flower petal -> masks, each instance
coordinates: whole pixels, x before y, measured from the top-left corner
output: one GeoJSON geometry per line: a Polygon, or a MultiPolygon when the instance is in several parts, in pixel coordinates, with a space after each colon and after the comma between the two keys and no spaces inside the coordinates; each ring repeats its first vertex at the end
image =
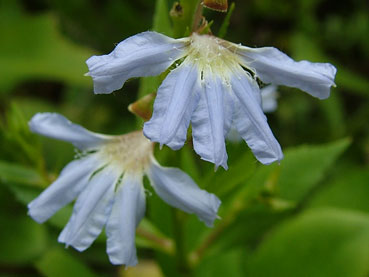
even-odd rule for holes
{"type": "Polygon", "coordinates": [[[124,177],[115,194],[114,205],[106,227],[107,241],[107,253],[112,264],[124,264],[127,266],[135,266],[137,263],[137,259],[135,243],[135,238],[136,228],[143,217],[145,213],[145,195],[142,180],[142,176],[137,176],[125,173],[124,177]]]}
{"type": "Polygon", "coordinates": [[[234,72],[235,76],[231,80],[233,92],[234,92],[236,108],[235,111],[235,118],[234,122],[239,133],[251,149],[257,159],[264,164],[268,164],[283,159],[283,154],[279,144],[269,127],[266,116],[264,115],[260,105],[254,96],[259,89],[257,83],[241,69],[234,72]]]}
{"type": "Polygon", "coordinates": [[[75,199],[86,186],[90,177],[93,172],[100,165],[93,154],[81,159],[73,161],[64,168],[57,180],[53,183],[28,205],[28,213],[36,222],[42,223],[51,217],[56,212],[70,202],[75,199]]]}
{"type": "Polygon", "coordinates": [[[214,221],[217,216],[217,212],[221,202],[214,194],[211,194],[199,188],[193,180],[186,174],[182,171],[176,168],[165,168],[153,163],[149,170],[148,175],[152,185],[157,194],[167,203],[190,214],[195,213],[201,221],[203,221],[207,226],[211,227],[214,221]]]}
{"type": "Polygon", "coordinates": [[[260,90],[261,95],[262,99],[262,109],[264,113],[269,113],[274,112],[277,108],[277,86],[271,84],[266,86],[260,90]]]}
{"type": "Polygon", "coordinates": [[[158,142],[162,145],[165,144],[175,150],[181,148],[186,140],[187,136],[187,131],[190,121],[191,116],[197,103],[199,86],[198,75],[198,69],[193,65],[185,62],[180,66],[172,71],[163,82],[158,90],[158,94],[155,100],[153,116],[150,121],[146,122],[144,126],[144,134],[152,141],[158,142]]]}
{"type": "Polygon", "coordinates": [[[217,168],[220,165],[227,169],[227,158],[228,158],[225,145],[225,136],[229,129],[232,118],[226,110],[232,110],[224,104],[227,100],[225,95],[229,90],[223,84],[220,78],[209,74],[204,78],[203,89],[200,93],[200,97],[198,105],[193,114],[191,119],[192,127],[193,142],[195,151],[200,155],[202,159],[214,163],[217,168]]]}
{"type": "Polygon", "coordinates": [[[328,63],[312,63],[304,60],[297,62],[292,59],[277,49],[272,47],[252,48],[241,46],[237,46],[239,54],[242,60],[242,64],[247,67],[256,71],[256,75],[265,83],[272,83],[276,85],[283,85],[298,88],[320,99],[328,98],[330,93],[330,87],[335,85],[334,82],[335,75],[337,70],[334,66],[328,63]]]}
{"type": "Polygon", "coordinates": [[[74,207],[73,213],[68,223],[59,236],[58,241],[72,246],[79,251],[83,251],[90,246],[100,233],[108,218],[113,204],[115,184],[116,184],[119,176],[115,170],[112,170],[108,167],[97,173],[93,176],[88,185],[80,195],[77,200],[74,207]]]}
{"type": "Polygon", "coordinates": [[[93,56],[86,61],[89,69],[89,75],[93,78],[94,84],[94,93],[110,93],[121,88],[128,79],[134,77],[155,76],[166,70],[174,61],[182,57],[185,53],[186,39],[180,39],[176,40],[155,32],[143,32],[127,39],[118,44],[114,50],[109,55],[93,56]]]}
{"type": "Polygon", "coordinates": [[[91,132],[79,125],[73,123],[63,116],[59,114],[55,113],[38,113],[29,121],[29,126],[31,131],[45,136],[69,142],[73,144],[76,147],[82,150],[90,149],[103,144],[106,140],[110,139],[110,136],[103,135],[91,132]]]}

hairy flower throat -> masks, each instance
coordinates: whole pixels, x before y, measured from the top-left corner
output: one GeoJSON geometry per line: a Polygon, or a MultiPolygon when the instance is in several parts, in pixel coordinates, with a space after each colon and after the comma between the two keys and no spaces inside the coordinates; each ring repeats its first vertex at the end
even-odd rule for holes
{"type": "Polygon", "coordinates": [[[108,143],[101,149],[101,153],[104,159],[109,163],[116,166],[121,170],[123,168],[126,170],[138,172],[142,172],[147,169],[150,163],[150,158],[153,153],[153,144],[148,139],[144,137],[141,131],[137,131],[122,136],[118,136],[108,143]]]}
{"type": "Polygon", "coordinates": [[[201,35],[193,33],[191,37],[191,43],[189,47],[188,53],[188,57],[191,61],[195,61],[199,68],[199,71],[204,74],[208,74],[214,72],[222,76],[225,81],[229,81],[231,70],[235,66],[239,66],[239,62],[237,60],[237,56],[230,49],[233,45],[225,41],[216,37],[208,35],[201,35]]]}

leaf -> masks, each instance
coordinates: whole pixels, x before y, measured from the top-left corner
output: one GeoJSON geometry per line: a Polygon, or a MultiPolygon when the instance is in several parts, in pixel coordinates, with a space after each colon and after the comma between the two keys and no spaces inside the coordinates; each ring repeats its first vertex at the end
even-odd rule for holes
{"type": "Polygon", "coordinates": [[[365,212],[369,212],[369,203],[368,199],[369,191],[369,171],[365,168],[344,168],[338,172],[332,180],[323,186],[317,195],[310,201],[309,206],[312,207],[333,207],[351,209],[365,212]]]}
{"type": "Polygon", "coordinates": [[[267,237],[257,250],[246,262],[247,266],[247,274],[244,276],[275,276],[324,277],[328,276],[343,277],[360,277],[369,275],[369,218],[368,214],[358,213],[350,211],[329,209],[317,209],[308,211],[301,215],[288,221],[277,229],[267,237]]]}
{"type": "Polygon", "coordinates": [[[31,186],[40,187],[44,187],[44,179],[40,176],[38,172],[33,169],[25,167],[21,165],[0,160],[0,182],[6,183],[10,185],[13,183],[31,186]]]}
{"type": "Polygon", "coordinates": [[[4,215],[0,217],[1,234],[0,239],[1,250],[0,253],[0,264],[27,264],[29,263],[43,253],[47,246],[47,243],[45,226],[40,225],[25,216],[17,217],[9,215],[8,216],[4,215]]]}
{"type": "Polygon", "coordinates": [[[84,61],[94,53],[90,50],[77,45],[64,38],[59,32],[56,20],[52,14],[43,14],[35,16],[21,15],[7,16],[3,14],[7,12],[5,8],[0,14],[0,36],[5,38],[0,45],[0,74],[2,77],[0,80],[0,92],[8,91],[19,82],[32,79],[47,79],[60,81],[75,85],[88,87],[92,86],[91,79],[82,76],[88,71],[84,61]]]}
{"type": "Polygon", "coordinates": [[[55,248],[44,254],[42,258],[35,263],[36,267],[44,276],[53,277],[62,277],[66,276],[71,277],[80,277],[82,276],[87,277],[91,277],[96,276],[87,266],[71,256],[67,251],[55,248]]]}
{"type": "Polygon", "coordinates": [[[279,197],[290,200],[299,201],[315,186],[322,180],[326,172],[350,144],[350,139],[343,139],[323,145],[310,146],[300,146],[295,148],[291,148],[285,151],[285,158],[281,162],[281,168],[280,177],[276,185],[279,197]]]}
{"type": "Polygon", "coordinates": [[[221,277],[225,276],[236,277],[240,277],[245,276],[243,267],[246,251],[244,248],[239,248],[239,247],[223,253],[204,259],[199,266],[195,269],[195,276],[208,277],[217,277],[217,276],[221,277]]]}

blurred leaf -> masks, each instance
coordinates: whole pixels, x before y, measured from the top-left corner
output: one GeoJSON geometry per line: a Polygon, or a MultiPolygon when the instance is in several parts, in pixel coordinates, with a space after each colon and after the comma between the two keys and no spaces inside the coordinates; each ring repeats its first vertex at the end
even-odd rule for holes
{"type": "Polygon", "coordinates": [[[18,164],[14,164],[4,161],[0,161],[0,181],[7,184],[11,185],[12,183],[33,186],[40,187],[44,187],[45,184],[43,179],[38,172],[30,168],[28,168],[18,164]]]}
{"type": "Polygon", "coordinates": [[[0,73],[2,77],[0,81],[0,92],[9,91],[18,82],[31,79],[45,79],[62,81],[71,84],[88,87],[92,86],[92,81],[83,75],[87,72],[86,60],[94,53],[88,49],[78,46],[64,38],[59,32],[55,18],[52,14],[46,14],[35,16],[22,15],[10,17],[2,15],[7,12],[5,10],[0,13],[0,36],[5,38],[0,45],[0,62],[1,64],[0,73]]]}
{"type": "Polygon", "coordinates": [[[278,192],[278,196],[290,200],[299,201],[316,185],[323,179],[325,173],[334,163],[339,156],[343,153],[350,143],[350,139],[344,139],[323,145],[310,146],[301,146],[294,148],[290,148],[285,151],[285,158],[281,162],[281,168],[280,177],[276,185],[278,192]]]}
{"type": "Polygon", "coordinates": [[[235,248],[233,250],[221,253],[221,254],[204,259],[200,265],[196,268],[195,272],[195,276],[208,277],[218,277],[216,276],[222,277],[226,276],[233,277],[240,277],[245,276],[244,269],[243,271],[245,255],[246,250],[243,248],[235,248]]]}
{"type": "Polygon", "coordinates": [[[344,208],[369,212],[369,203],[368,199],[369,191],[369,170],[362,168],[354,168],[352,169],[344,168],[336,174],[332,180],[323,186],[319,192],[311,200],[308,206],[315,207],[331,207],[344,208]]]}
{"type": "Polygon", "coordinates": [[[90,277],[97,276],[85,265],[62,249],[55,248],[45,253],[41,259],[35,263],[37,268],[44,276],[53,277],[66,277],[64,276],[73,277],[90,277]]]}
{"type": "Polygon", "coordinates": [[[212,174],[214,177],[206,181],[207,189],[215,193],[220,196],[225,195],[235,189],[239,185],[246,180],[252,176],[256,169],[256,165],[255,160],[250,151],[248,151],[241,156],[238,156],[238,159],[232,162],[229,162],[229,167],[228,171],[220,170],[219,174],[212,174]]]}
{"type": "Polygon", "coordinates": [[[29,263],[43,253],[47,246],[46,233],[45,226],[39,224],[26,217],[27,216],[16,217],[10,213],[7,217],[6,215],[0,217],[1,234],[0,239],[1,250],[0,253],[0,263],[5,264],[18,264],[22,263],[27,264],[29,263]]]}
{"type": "Polygon", "coordinates": [[[368,214],[365,214],[341,210],[322,210],[312,210],[290,220],[271,233],[260,246],[256,253],[247,260],[247,276],[275,276],[324,277],[328,276],[343,277],[361,277],[369,275],[369,219],[368,214]]]}

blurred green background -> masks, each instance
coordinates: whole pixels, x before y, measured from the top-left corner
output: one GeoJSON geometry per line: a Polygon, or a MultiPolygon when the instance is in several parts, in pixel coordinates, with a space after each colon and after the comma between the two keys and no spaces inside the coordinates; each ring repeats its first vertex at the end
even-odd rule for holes
{"type": "MultiPolygon", "coordinates": [[[[104,234],[87,251],[80,253],[57,243],[57,236],[68,219],[72,208],[68,206],[43,225],[33,222],[27,215],[26,205],[56,178],[61,169],[75,156],[72,145],[30,134],[26,122],[37,112],[60,112],[71,120],[93,131],[111,134],[118,134],[137,129],[137,119],[127,111],[127,106],[137,99],[140,82],[137,78],[128,82],[122,90],[109,95],[93,95],[91,78],[82,75],[88,71],[84,61],[93,54],[109,53],[123,38],[154,28],[165,31],[166,16],[175,1],[129,0],[1,0],[0,6],[0,276],[257,276],[305,277],[326,276],[369,277],[369,25],[369,1],[302,0],[298,1],[266,0],[237,1],[225,39],[249,46],[274,46],[298,60],[305,59],[316,62],[330,62],[337,67],[336,87],[328,100],[320,101],[298,90],[284,87],[279,88],[278,110],[268,116],[269,122],[286,155],[280,165],[262,166],[256,162],[245,143],[236,144],[226,143],[229,154],[229,171],[221,169],[214,173],[212,164],[201,161],[188,145],[178,152],[156,149],[156,156],[162,165],[180,167],[193,177],[200,186],[218,195],[223,203],[220,209],[221,220],[216,221],[214,229],[208,229],[193,216],[189,216],[168,207],[154,193],[148,197],[147,219],[140,225],[137,240],[139,266],[127,270],[110,264],[105,251],[104,234]],[[170,243],[177,234],[173,214],[180,215],[182,250],[186,260],[146,238],[146,231],[170,243]]],[[[226,15],[207,10],[204,16],[213,21],[212,30],[215,35],[226,15]]]]}

